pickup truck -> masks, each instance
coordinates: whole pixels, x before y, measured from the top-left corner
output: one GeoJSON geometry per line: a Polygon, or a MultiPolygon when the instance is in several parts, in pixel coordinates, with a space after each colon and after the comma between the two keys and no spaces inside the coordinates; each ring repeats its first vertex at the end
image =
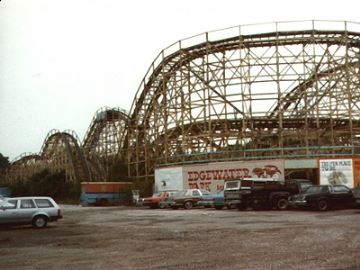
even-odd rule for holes
{"type": "Polygon", "coordinates": [[[298,194],[304,191],[313,184],[309,180],[299,179],[295,179],[283,181],[276,181],[272,179],[266,179],[250,178],[248,179],[243,179],[227,181],[225,183],[224,193],[225,203],[228,207],[236,206],[240,210],[244,210],[249,206],[255,210],[260,209],[270,209],[275,208],[279,210],[286,210],[288,207],[288,197],[291,195],[298,194]]]}
{"type": "Polygon", "coordinates": [[[173,209],[177,209],[181,207],[186,209],[190,209],[194,207],[195,206],[212,206],[213,202],[213,199],[214,195],[209,192],[205,190],[199,189],[186,189],[178,192],[171,197],[171,200],[170,205],[173,209]]]}

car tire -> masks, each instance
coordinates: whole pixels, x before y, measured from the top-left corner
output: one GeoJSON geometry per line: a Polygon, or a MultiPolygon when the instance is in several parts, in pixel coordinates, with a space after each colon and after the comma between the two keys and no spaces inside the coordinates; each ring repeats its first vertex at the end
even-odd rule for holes
{"type": "Polygon", "coordinates": [[[317,209],[320,211],[327,211],[329,208],[329,204],[327,200],[322,199],[318,201],[317,204],[317,209]]]}
{"type": "Polygon", "coordinates": [[[222,210],[223,208],[223,206],[219,205],[215,205],[217,206],[214,206],[216,210],[222,210]]]}
{"type": "Polygon", "coordinates": [[[239,204],[237,208],[238,208],[239,211],[243,211],[247,209],[247,204],[241,203],[243,204],[239,204]]]}
{"type": "Polygon", "coordinates": [[[254,211],[258,211],[265,210],[263,205],[261,204],[255,204],[255,203],[251,205],[252,210],[254,211]]]}
{"type": "Polygon", "coordinates": [[[276,204],[275,205],[277,210],[281,210],[281,211],[289,209],[288,208],[288,200],[285,198],[280,198],[276,200],[276,204]]]}
{"type": "Polygon", "coordinates": [[[190,201],[186,201],[184,204],[184,208],[188,210],[192,208],[193,207],[193,203],[190,201]]]}
{"type": "Polygon", "coordinates": [[[158,205],[160,209],[165,209],[166,208],[165,205],[160,203],[159,205],[158,205]]]}
{"type": "Polygon", "coordinates": [[[39,228],[43,228],[47,226],[48,218],[44,216],[41,215],[39,216],[34,217],[32,224],[34,227],[39,228]]]}

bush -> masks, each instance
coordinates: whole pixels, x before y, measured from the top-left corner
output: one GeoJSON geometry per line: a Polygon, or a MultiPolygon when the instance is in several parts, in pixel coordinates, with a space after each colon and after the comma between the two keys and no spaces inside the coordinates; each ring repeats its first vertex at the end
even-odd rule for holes
{"type": "Polygon", "coordinates": [[[78,200],[80,193],[80,183],[71,183],[66,181],[66,177],[64,171],[53,173],[46,169],[42,171],[33,175],[24,181],[15,183],[10,186],[13,196],[48,196],[52,197],[57,200],[78,200]]]}

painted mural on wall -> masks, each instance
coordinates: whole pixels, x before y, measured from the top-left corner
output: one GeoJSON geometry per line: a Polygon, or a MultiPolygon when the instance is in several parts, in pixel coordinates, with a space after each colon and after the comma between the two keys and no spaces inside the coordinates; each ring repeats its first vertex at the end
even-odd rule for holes
{"type": "Polygon", "coordinates": [[[155,170],[155,186],[154,191],[156,192],[172,190],[179,190],[183,189],[183,168],[181,167],[170,167],[168,168],[164,168],[155,170]]]}
{"type": "Polygon", "coordinates": [[[226,180],[249,178],[263,178],[277,180],[284,180],[284,160],[269,160],[267,161],[249,161],[227,162],[221,162],[193,165],[189,165],[181,167],[177,167],[158,169],[155,172],[155,191],[191,188],[202,189],[214,192],[223,189],[225,179],[226,180]]]}

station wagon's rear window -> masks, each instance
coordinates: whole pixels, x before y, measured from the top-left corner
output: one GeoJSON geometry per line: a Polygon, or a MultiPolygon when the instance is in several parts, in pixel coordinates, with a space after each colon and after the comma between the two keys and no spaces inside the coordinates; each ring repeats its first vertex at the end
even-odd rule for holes
{"type": "Polygon", "coordinates": [[[47,199],[35,199],[35,202],[38,208],[49,208],[54,207],[54,206],[51,201],[50,201],[47,199]]]}

